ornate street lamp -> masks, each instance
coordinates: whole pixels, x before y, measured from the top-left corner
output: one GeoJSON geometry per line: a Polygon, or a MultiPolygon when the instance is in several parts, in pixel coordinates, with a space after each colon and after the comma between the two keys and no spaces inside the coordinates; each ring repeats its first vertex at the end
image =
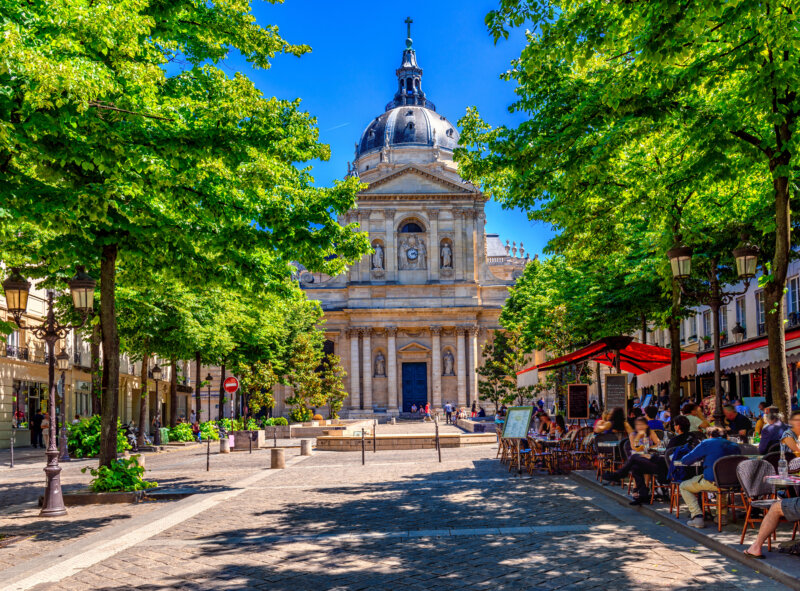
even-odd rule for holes
{"type": "Polygon", "coordinates": [[[155,428],[154,441],[156,445],[161,445],[161,435],[160,431],[161,425],[161,397],[159,387],[159,382],[162,377],[162,370],[157,362],[151,370],[154,381],[155,379],[156,393],[156,413],[155,428]]]}
{"type": "MultiPolygon", "coordinates": [[[[46,488],[40,516],[49,517],[61,516],[66,514],[60,481],[61,468],[58,463],[59,451],[56,445],[56,422],[55,418],[56,398],[55,373],[56,365],[55,342],[66,337],[70,330],[83,326],[89,317],[93,307],[95,281],[79,267],[76,276],[68,282],[75,309],[83,318],[79,325],[63,325],[58,323],[55,317],[54,306],[55,290],[47,290],[47,319],[39,326],[26,328],[32,332],[36,338],[43,340],[47,346],[48,376],[49,393],[48,402],[48,410],[52,416],[49,422],[49,443],[46,452],[47,464],[44,470],[46,474],[46,488]]],[[[11,274],[3,283],[8,310],[12,315],[17,325],[21,327],[22,314],[26,313],[30,284],[15,267],[11,274]]]]}
{"type": "Polygon", "coordinates": [[[673,278],[680,280],[685,280],[689,278],[691,273],[691,260],[693,252],[691,248],[684,245],[681,241],[681,236],[677,235],[675,246],[666,252],[671,264],[673,278]]]}
{"type": "MultiPolygon", "coordinates": [[[[709,290],[692,290],[687,292],[683,283],[690,277],[692,249],[681,244],[679,235],[675,247],[666,252],[671,264],[673,278],[677,280],[682,292],[709,306],[712,311],[714,362],[715,405],[714,419],[716,426],[721,427],[724,423],[721,386],[719,310],[724,305],[728,305],[734,298],[747,292],[751,278],[755,278],[758,248],[746,242],[746,237],[742,235],[742,242],[733,252],[739,278],[744,281],[744,290],[737,292],[724,292],[721,288],[718,275],[718,257],[712,258],[708,274],[709,290]]],[[[735,339],[739,342],[745,331],[738,323],[732,330],[735,339]]]]}
{"type": "Polygon", "coordinates": [[[210,421],[211,411],[211,385],[213,378],[212,374],[209,372],[206,378],[208,389],[208,417],[207,421],[210,421]]]}
{"type": "Polygon", "coordinates": [[[57,368],[61,373],[62,393],[60,405],[60,409],[61,423],[59,441],[60,456],[59,461],[64,462],[70,461],[71,459],[68,453],[67,436],[66,394],[67,388],[65,376],[66,371],[70,369],[70,358],[63,347],[61,351],[56,357],[56,364],[57,368]]]}

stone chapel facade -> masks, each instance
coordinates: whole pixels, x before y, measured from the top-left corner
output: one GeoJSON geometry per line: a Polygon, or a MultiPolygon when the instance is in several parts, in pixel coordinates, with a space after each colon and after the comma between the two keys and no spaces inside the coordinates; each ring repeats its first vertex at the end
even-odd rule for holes
{"type": "MultiPolygon", "coordinates": [[[[522,248],[503,247],[498,236],[484,234],[486,197],[474,186],[460,177],[452,155],[460,137],[455,126],[437,111],[421,88],[422,73],[409,37],[397,75],[398,84],[394,99],[368,124],[355,148],[355,160],[347,173],[358,177],[369,186],[358,195],[357,209],[350,211],[339,223],[357,222],[368,235],[375,253],[365,256],[341,276],[332,277],[300,270],[300,284],[310,298],[320,301],[325,315],[326,348],[340,357],[347,373],[344,383],[350,394],[341,416],[360,417],[395,415],[427,402],[437,409],[447,402],[468,407],[476,397],[482,344],[498,326],[498,318],[509,289],[528,261],[522,248]]],[[[287,393],[278,388],[276,414],[286,413],[283,402],[287,393]]]]}

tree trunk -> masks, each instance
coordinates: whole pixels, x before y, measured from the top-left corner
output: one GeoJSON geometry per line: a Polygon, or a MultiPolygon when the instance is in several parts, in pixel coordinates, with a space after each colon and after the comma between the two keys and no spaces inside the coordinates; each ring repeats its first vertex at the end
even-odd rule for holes
{"type": "MultiPolygon", "coordinates": [[[[772,280],[767,283],[764,289],[765,305],[765,318],[768,337],[769,368],[773,402],[784,416],[788,417],[791,409],[788,374],[786,364],[783,293],[786,281],[791,245],[790,200],[788,179],[784,176],[774,178],[776,218],[775,245],[775,252],[772,264],[772,280]]],[[[771,163],[770,169],[787,164],[782,157],[771,163]]]]}
{"type": "MultiPolygon", "coordinates": [[[[196,419],[198,423],[202,422],[201,417],[202,406],[201,395],[201,354],[198,350],[195,355],[195,407],[196,419]]],[[[210,420],[210,417],[206,417],[206,420],[210,420]]]]}
{"type": "Polygon", "coordinates": [[[221,367],[221,373],[218,398],[219,403],[218,414],[218,420],[220,420],[224,417],[224,413],[225,393],[223,385],[226,378],[226,368],[224,362],[221,367]]]}
{"type": "Polygon", "coordinates": [[[597,383],[598,401],[598,406],[601,411],[604,410],[603,395],[603,388],[601,380],[601,370],[599,362],[596,362],[595,367],[596,379],[597,383]]]}
{"type": "Polygon", "coordinates": [[[92,411],[92,415],[99,415],[101,412],[101,392],[102,388],[101,379],[101,367],[100,348],[102,340],[102,323],[98,323],[93,326],[90,346],[91,366],[91,382],[92,390],[91,395],[92,411]]]}
{"type": "Polygon", "coordinates": [[[670,336],[671,360],[671,370],[669,400],[670,400],[670,416],[674,418],[680,415],[681,392],[680,394],[681,372],[680,321],[679,315],[681,294],[679,286],[673,280],[673,287],[671,313],[669,318],[668,325],[670,336]]]}
{"type": "Polygon", "coordinates": [[[117,330],[115,307],[115,282],[116,262],[118,250],[116,245],[105,245],[103,249],[100,278],[101,290],[102,345],[104,364],[103,380],[105,384],[102,401],[101,435],[99,465],[109,466],[116,457],[117,449],[117,429],[119,398],[119,338],[117,330]]]}
{"type": "Polygon", "coordinates": [[[173,356],[171,359],[170,386],[170,400],[169,421],[170,427],[176,427],[178,415],[177,402],[177,376],[178,364],[177,359],[173,356]]]}
{"type": "Polygon", "coordinates": [[[642,338],[642,342],[643,344],[647,344],[647,321],[646,317],[642,312],[641,317],[642,326],[641,324],[642,338]]]}
{"type": "Polygon", "coordinates": [[[144,440],[145,430],[148,423],[147,419],[148,397],[149,391],[148,372],[150,356],[148,352],[142,356],[140,379],[141,385],[138,423],[137,446],[141,448],[144,444],[144,440]]]}

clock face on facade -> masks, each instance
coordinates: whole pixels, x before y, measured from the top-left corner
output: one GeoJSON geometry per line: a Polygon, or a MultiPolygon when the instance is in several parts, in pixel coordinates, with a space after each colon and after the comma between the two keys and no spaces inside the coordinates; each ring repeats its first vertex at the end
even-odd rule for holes
{"type": "Polygon", "coordinates": [[[412,261],[418,258],[418,253],[417,249],[413,248],[409,248],[407,252],[407,258],[412,261]]]}

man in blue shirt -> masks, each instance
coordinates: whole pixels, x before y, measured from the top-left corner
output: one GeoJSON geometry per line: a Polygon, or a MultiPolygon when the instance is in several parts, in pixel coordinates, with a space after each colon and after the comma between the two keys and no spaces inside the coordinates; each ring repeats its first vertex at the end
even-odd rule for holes
{"type": "Polygon", "coordinates": [[[658,411],[657,407],[653,406],[649,406],[644,410],[648,420],[648,427],[651,429],[664,430],[664,425],[662,421],[656,418],[658,411]]]}
{"type": "MultiPolygon", "coordinates": [[[[717,488],[714,481],[713,465],[719,458],[731,455],[737,455],[741,453],[738,446],[724,438],[724,433],[718,429],[713,429],[709,434],[710,438],[705,440],[681,459],[683,465],[688,466],[702,459],[703,473],[680,483],[681,494],[689,509],[691,518],[686,524],[691,527],[700,528],[705,527],[704,517],[696,494],[704,491],[717,492],[717,488]]],[[[722,501],[722,511],[725,512],[727,508],[727,498],[723,496],[722,501]]]]}

